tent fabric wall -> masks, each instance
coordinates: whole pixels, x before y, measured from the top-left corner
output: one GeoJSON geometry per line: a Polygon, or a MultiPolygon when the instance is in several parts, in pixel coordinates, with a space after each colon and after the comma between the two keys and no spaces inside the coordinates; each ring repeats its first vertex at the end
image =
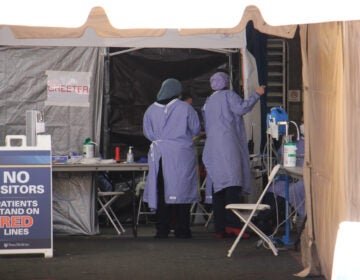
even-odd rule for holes
{"type": "Polygon", "coordinates": [[[53,233],[56,235],[93,235],[99,233],[99,228],[97,222],[97,217],[95,205],[96,195],[95,189],[93,186],[93,177],[91,173],[87,172],[77,172],[76,174],[69,172],[58,172],[53,174],[53,233]]]}
{"type": "Polygon", "coordinates": [[[360,73],[360,52],[358,42],[360,42],[360,21],[348,22],[343,24],[343,39],[344,57],[344,102],[344,151],[344,180],[346,188],[345,187],[346,210],[345,212],[347,215],[346,219],[350,221],[360,221],[360,199],[359,184],[360,180],[359,176],[360,164],[359,148],[360,138],[360,120],[359,116],[360,100],[360,85],[359,81],[360,73]]]}
{"type": "Polygon", "coordinates": [[[335,22],[310,25],[301,27],[301,35],[303,63],[304,98],[304,113],[306,145],[304,172],[308,221],[302,243],[304,265],[308,273],[322,273],[327,279],[331,278],[336,235],[340,222],[345,220],[358,221],[360,200],[358,189],[359,151],[359,122],[358,118],[359,98],[359,77],[360,52],[355,38],[360,38],[360,22],[335,22]]]}
{"type": "Polygon", "coordinates": [[[43,111],[46,125],[46,132],[52,136],[52,151],[54,155],[73,152],[81,153],[83,140],[87,137],[94,137],[94,121],[98,118],[94,113],[94,104],[98,95],[102,96],[102,85],[99,80],[102,76],[103,70],[101,55],[102,50],[98,48],[64,47],[0,47],[0,76],[2,82],[0,86],[0,103],[2,115],[0,122],[0,144],[4,144],[5,136],[10,134],[19,135],[25,135],[25,116],[26,110],[38,110],[43,111]],[[91,72],[90,107],[52,106],[46,106],[47,94],[47,70],[91,72]]]}
{"type": "MultiPolygon", "coordinates": [[[[97,141],[100,137],[100,123],[98,122],[101,111],[103,67],[103,49],[99,48],[67,47],[0,47],[0,54],[0,105],[1,109],[0,128],[0,138],[2,146],[6,135],[26,135],[25,120],[26,110],[39,110],[43,112],[45,123],[45,133],[51,135],[52,155],[63,155],[72,152],[82,153],[82,144],[85,138],[90,136],[97,141]],[[50,106],[44,105],[47,98],[47,77],[45,73],[47,70],[91,72],[90,107],[50,106]]],[[[70,174],[54,174],[53,179],[53,217],[54,233],[83,234],[93,234],[97,232],[94,210],[95,193],[92,184],[91,174],[79,174],[75,175],[70,174]]]]}

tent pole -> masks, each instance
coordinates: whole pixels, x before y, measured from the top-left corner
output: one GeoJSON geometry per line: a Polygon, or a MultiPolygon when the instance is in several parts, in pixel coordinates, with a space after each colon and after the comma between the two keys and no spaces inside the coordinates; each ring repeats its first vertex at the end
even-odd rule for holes
{"type": "Polygon", "coordinates": [[[111,151],[109,150],[110,146],[110,134],[109,119],[111,107],[110,104],[110,61],[109,48],[106,48],[106,53],[104,56],[104,85],[103,108],[103,113],[102,140],[103,156],[107,159],[111,157],[111,151]]]}
{"type": "Polygon", "coordinates": [[[112,56],[113,56],[129,52],[138,51],[136,50],[144,49],[140,47],[136,48],[132,48],[124,50],[111,53],[109,53],[110,58],[112,56]]]}
{"type": "Polygon", "coordinates": [[[240,50],[236,49],[217,49],[208,48],[204,49],[200,49],[203,50],[209,51],[213,52],[227,54],[236,53],[240,50]]]}
{"type": "Polygon", "coordinates": [[[232,56],[231,54],[227,54],[228,58],[229,72],[231,84],[230,82],[230,89],[232,90],[234,89],[233,82],[233,69],[232,60],[232,56]]]}

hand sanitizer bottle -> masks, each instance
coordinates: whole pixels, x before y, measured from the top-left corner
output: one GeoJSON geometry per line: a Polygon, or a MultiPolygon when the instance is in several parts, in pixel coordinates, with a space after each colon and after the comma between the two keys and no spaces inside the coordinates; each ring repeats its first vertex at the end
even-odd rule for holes
{"type": "Polygon", "coordinates": [[[91,138],[86,138],[83,144],[83,157],[86,158],[93,158],[94,156],[94,142],[91,141],[91,138]]]}
{"type": "Polygon", "coordinates": [[[127,158],[126,162],[129,163],[133,163],[134,161],[134,157],[132,149],[133,149],[133,146],[129,146],[129,149],[127,154],[127,158]]]}

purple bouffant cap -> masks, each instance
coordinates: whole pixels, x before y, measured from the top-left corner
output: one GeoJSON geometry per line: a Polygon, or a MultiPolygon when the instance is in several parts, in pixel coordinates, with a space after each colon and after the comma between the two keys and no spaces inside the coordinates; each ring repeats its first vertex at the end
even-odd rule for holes
{"type": "Polygon", "coordinates": [[[219,90],[223,89],[229,85],[229,75],[223,72],[218,72],[211,76],[210,81],[211,88],[214,90],[219,90]]]}

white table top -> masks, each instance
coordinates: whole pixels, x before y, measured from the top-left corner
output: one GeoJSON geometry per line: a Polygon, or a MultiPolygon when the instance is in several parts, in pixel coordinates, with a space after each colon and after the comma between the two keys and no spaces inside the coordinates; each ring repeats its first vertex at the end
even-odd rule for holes
{"type": "Polygon", "coordinates": [[[64,172],[62,171],[71,172],[83,172],[104,171],[148,171],[148,163],[90,163],[92,164],[84,163],[65,163],[61,164],[52,164],[52,172],[64,172]]]}
{"type": "Polygon", "coordinates": [[[282,166],[281,168],[290,176],[298,179],[302,179],[303,177],[303,168],[302,166],[288,167],[282,166]]]}

